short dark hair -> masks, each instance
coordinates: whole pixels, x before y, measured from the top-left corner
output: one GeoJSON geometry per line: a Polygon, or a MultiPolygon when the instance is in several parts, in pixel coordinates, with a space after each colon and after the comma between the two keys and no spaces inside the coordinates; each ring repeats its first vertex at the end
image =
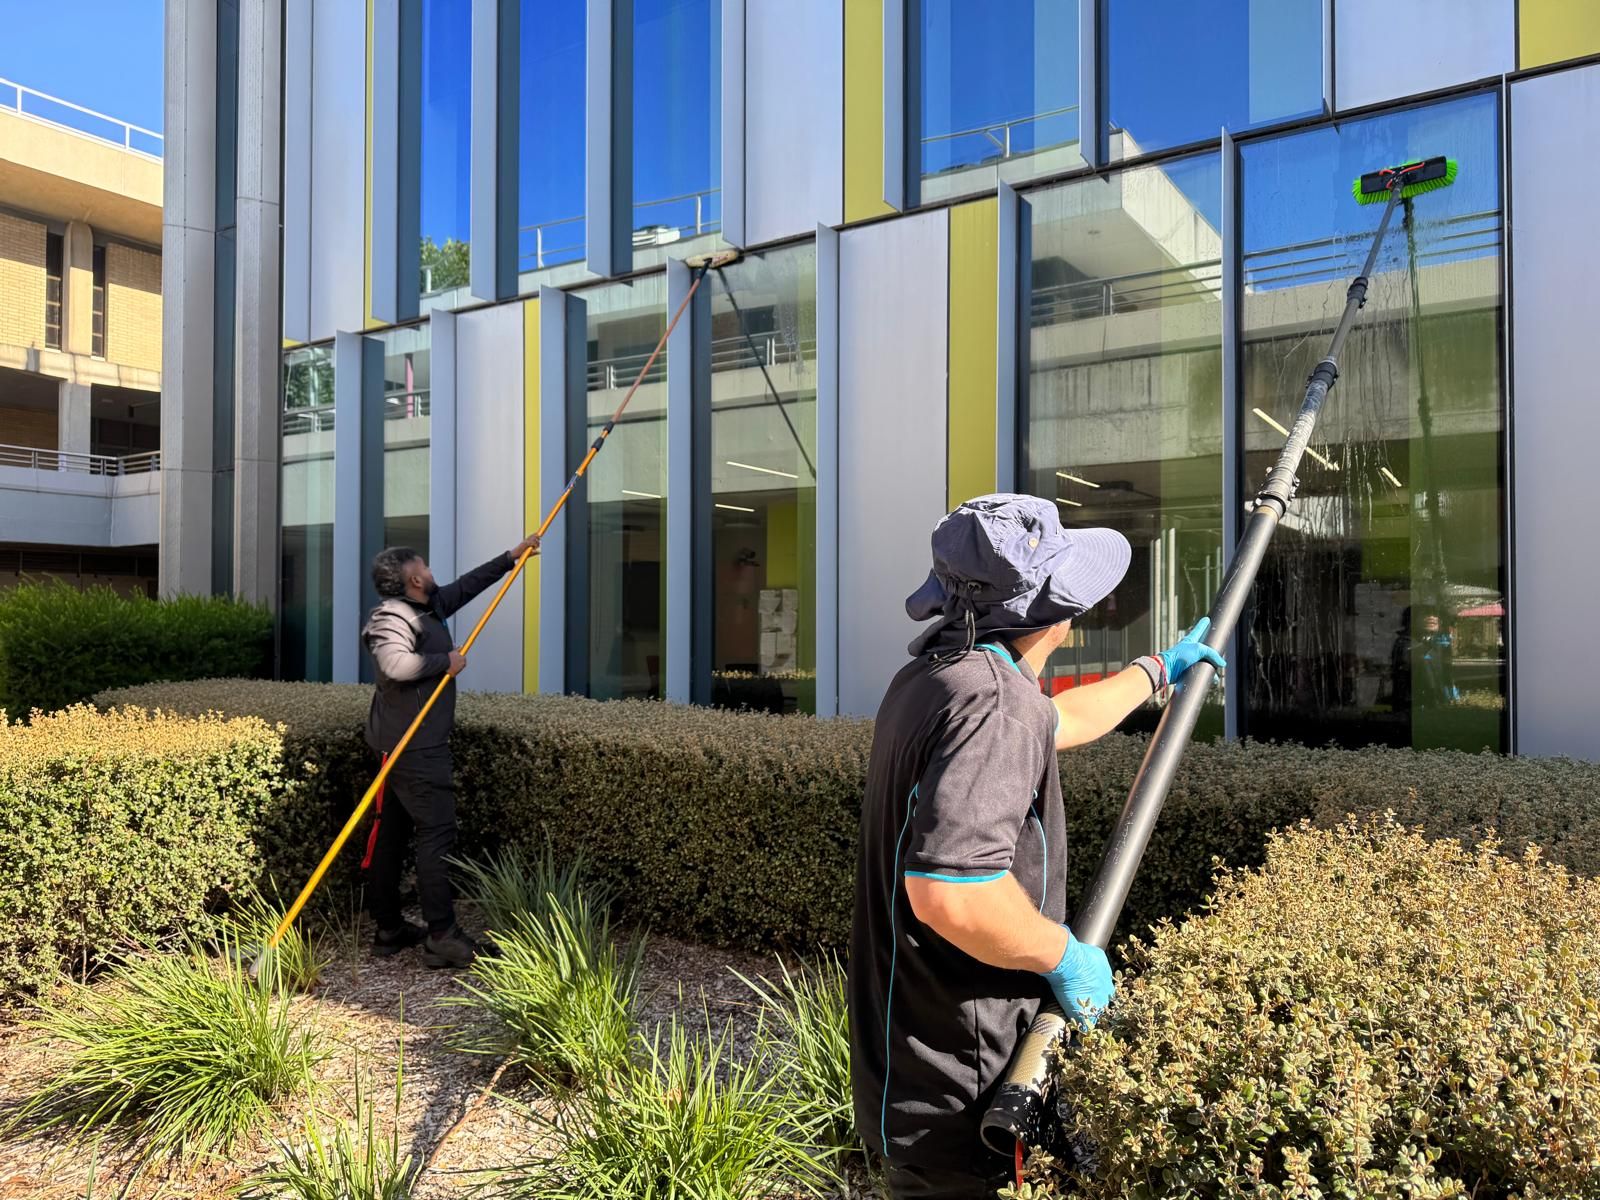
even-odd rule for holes
{"type": "Polygon", "coordinates": [[[405,571],[410,562],[422,558],[418,552],[408,547],[391,547],[385,549],[375,556],[372,566],[372,579],[377,593],[384,598],[403,596],[406,590],[405,571]]]}

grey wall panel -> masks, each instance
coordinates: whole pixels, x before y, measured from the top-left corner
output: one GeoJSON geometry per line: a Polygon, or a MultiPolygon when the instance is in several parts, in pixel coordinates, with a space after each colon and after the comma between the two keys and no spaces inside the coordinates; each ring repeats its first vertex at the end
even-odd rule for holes
{"type": "Polygon", "coordinates": [[[841,0],[818,0],[800,5],[787,0],[745,0],[745,75],[752,83],[747,92],[743,133],[745,242],[753,245],[807,233],[818,223],[833,226],[842,223],[843,170],[842,127],[843,16],[841,0]]]}
{"type": "Polygon", "coordinates": [[[310,315],[309,340],[328,338],[341,329],[359,329],[365,325],[365,82],[366,38],[364,5],[344,0],[314,0],[312,38],[312,153],[310,315]]]}
{"type": "Polygon", "coordinates": [[[1338,0],[1334,7],[1335,99],[1341,111],[1459,84],[1515,70],[1515,0],[1338,0]]]}
{"type": "Polygon", "coordinates": [[[1022,254],[1027,241],[1023,231],[1031,226],[1030,206],[1007,182],[998,184],[996,447],[996,492],[1015,492],[1018,460],[1019,360],[1021,353],[1021,313],[1029,311],[1030,297],[1023,292],[1022,254]]]}
{"type": "Polygon", "coordinates": [[[1595,403],[1592,345],[1595,313],[1600,312],[1600,239],[1574,234],[1589,227],[1592,197],[1600,192],[1600,65],[1519,82],[1511,88],[1511,177],[1513,340],[1512,477],[1514,504],[1511,603],[1515,679],[1513,717],[1519,754],[1568,755],[1600,762],[1600,733],[1594,721],[1593,681],[1600,672],[1600,646],[1582,634],[1593,621],[1593,598],[1600,593],[1600,557],[1583,549],[1577,521],[1590,503],[1594,447],[1600,444],[1600,406],[1595,403]]]}
{"type": "MultiPolygon", "coordinates": [[[[580,297],[547,286],[539,292],[540,377],[539,382],[541,515],[549,512],[560,497],[576,465],[567,458],[567,413],[586,392],[587,354],[586,302],[580,297]]],[[[565,692],[567,530],[576,508],[582,505],[581,495],[574,497],[548,530],[541,549],[539,691],[561,694],[565,692]]]]}
{"type": "Polygon", "coordinates": [[[709,285],[703,284],[687,300],[696,275],[679,259],[667,263],[668,312],[674,312],[689,301],[670,336],[667,349],[667,458],[665,699],[679,703],[710,703],[710,625],[711,605],[709,441],[710,335],[709,285]]]}
{"type": "Polygon", "coordinates": [[[312,65],[313,61],[312,0],[286,0],[284,15],[283,74],[283,187],[282,210],[284,336],[297,342],[310,337],[311,194],[312,146],[312,65]]]}
{"type": "Polygon", "coordinates": [[[816,716],[830,717],[838,714],[839,616],[839,232],[825,225],[817,226],[816,315],[817,400],[816,563],[816,716]]]}
{"type": "Polygon", "coordinates": [[[373,250],[371,261],[371,310],[376,320],[391,323],[402,319],[398,306],[398,273],[399,169],[401,153],[400,108],[402,41],[401,0],[372,0],[372,121],[371,238],[373,250]]]}
{"type": "Polygon", "coordinates": [[[336,335],[334,354],[335,407],[335,452],[333,520],[332,675],[334,682],[354,682],[359,679],[363,655],[358,640],[361,625],[364,583],[368,558],[363,531],[364,496],[371,482],[364,480],[363,410],[366,390],[364,383],[371,346],[378,348],[378,373],[381,382],[381,345],[356,333],[341,332],[336,335]]]}
{"type": "Polygon", "coordinates": [[[744,246],[747,240],[745,142],[746,136],[747,0],[723,0],[721,16],[722,30],[721,57],[721,120],[722,236],[730,245],[744,246]]]}
{"type": "MultiPolygon", "coordinates": [[[[484,300],[504,299],[517,294],[517,217],[518,195],[517,162],[520,115],[520,0],[472,0],[472,19],[470,151],[470,202],[470,294],[484,300]]],[[[538,86],[539,80],[529,80],[529,86],[538,86]]]]}
{"type": "Polygon", "coordinates": [[[434,309],[430,314],[429,473],[429,563],[437,578],[447,580],[458,575],[460,565],[456,551],[457,523],[456,501],[457,497],[457,319],[454,313],[434,309]]]}
{"type": "MultiPolygon", "coordinates": [[[[457,454],[457,559],[462,569],[470,569],[513,547],[524,535],[524,448],[523,309],[521,304],[506,304],[458,316],[456,326],[457,454]]],[[[523,624],[521,617],[521,579],[474,646],[463,682],[468,690],[522,692],[523,624]]],[[[458,638],[465,638],[493,595],[492,590],[465,608],[457,619],[458,638]]]]}
{"type": "Polygon", "coordinates": [[[607,277],[628,272],[632,264],[633,162],[632,130],[634,38],[633,0],[587,0],[586,210],[587,258],[590,271],[607,277]]]}
{"type": "Polygon", "coordinates": [[[925,579],[929,566],[929,533],[945,511],[947,462],[947,350],[948,220],[944,210],[842,232],[840,236],[839,324],[839,678],[841,714],[872,715],[890,678],[906,661],[905,648],[918,629],[905,615],[904,600],[925,579]]]}
{"type": "Polygon", "coordinates": [[[918,204],[920,173],[911,173],[908,146],[915,146],[920,159],[920,108],[914,101],[914,84],[920,82],[918,59],[915,54],[908,54],[908,35],[921,32],[917,11],[921,7],[910,0],[883,0],[883,113],[884,129],[883,200],[892,208],[903,211],[918,204]]]}

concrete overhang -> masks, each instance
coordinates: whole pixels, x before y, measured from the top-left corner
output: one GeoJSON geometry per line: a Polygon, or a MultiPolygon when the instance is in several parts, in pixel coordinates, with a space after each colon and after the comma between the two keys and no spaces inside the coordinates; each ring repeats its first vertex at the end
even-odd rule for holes
{"type": "Polygon", "coordinates": [[[6,205],[52,220],[85,222],[100,231],[157,248],[162,242],[163,164],[159,159],[70,129],[15,113],[0,111],[0,197],[6,205]]]}

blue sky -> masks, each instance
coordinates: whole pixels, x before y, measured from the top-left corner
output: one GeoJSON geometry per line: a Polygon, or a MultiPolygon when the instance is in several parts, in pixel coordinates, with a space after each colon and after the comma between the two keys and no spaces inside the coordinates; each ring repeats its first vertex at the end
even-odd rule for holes
{"type": "Polygon", "coordinates": [[[164,41],[162,0],[0,0],[0,77],[159,132],[163,129],[163,63],[164,41]]]}

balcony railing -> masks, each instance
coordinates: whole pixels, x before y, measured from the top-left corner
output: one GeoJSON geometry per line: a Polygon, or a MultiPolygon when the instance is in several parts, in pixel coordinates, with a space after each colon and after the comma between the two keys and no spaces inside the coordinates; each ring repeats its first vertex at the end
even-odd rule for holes
{"type": "Polygon", "coordinates": [[[122,456],[70,452],[0,444],[0,466],[49,471],[74,472],[99,476],[124,476],[144,474],[160,470],[160,451],[154,451],[122,456]]]}
{"type": "MultiPolygon", "coordinates": [[[[597,359],[587,365],[588,391],[596,391],[631,386],[649,357],[649,351],[597,359]]],[[[797,347],[775,332],[751,335],[761,362],[769,368],[797,361],[815,353],[815,339],[804,340],[797,347]]],[[[713,340],[711,344],[711,368],[714,373],[747,368],[754,369],[759,365],[752,356],[750,345],[742,335],[735,334],[713,340]]],[[[659,356],[644,379],[645,383],[662,382],[666,375],[666,357],[659,356]]]]}
{"type": "Polygon", "coordinates": [[[1043,127],[1047,122],[1079,112],[1078,105],[1071,105],[1007,121],[932,135],[922,139],[924,175],[934,175],[951,173],[1010,159],[1020,154],[1028,154],[1074,143],[1077,139],[1077,131],[1073,130],[1071,136],[1059,136],[1054,132],[1046,133],[1042,139],[1036,135],[1035,142],[1044,141],[1020,150],[1014,148],[1014,131],[1031,126],[1043,127]],[[954,160],[942,166],[929,166],[930,150],[939,147],[954,160]]]}
{"type": "MultiPolygon", "coordinates": [[[[649,210],[666,210],[658,222],[636,228],[632,236],[635,250],[667,244],[721,230],[720,216],[713,213],[713,200],[721,190],[714,188],[699,192],[640,202],[633,207],[637,221],[649,210]],[[680,206],[676,212],[669,206],[680,206]]],[[[519,228],[519,270],[528,272],[583,260],[586,252],[582,214],[519,228]]]]}
{"type": "Polygon", "coordinates": [[[164,142],[162,134],[36,90],[0,77],[0,110],[12,111],[20,116],[114,144],[156,160],[163,158],[164,142]]]}

